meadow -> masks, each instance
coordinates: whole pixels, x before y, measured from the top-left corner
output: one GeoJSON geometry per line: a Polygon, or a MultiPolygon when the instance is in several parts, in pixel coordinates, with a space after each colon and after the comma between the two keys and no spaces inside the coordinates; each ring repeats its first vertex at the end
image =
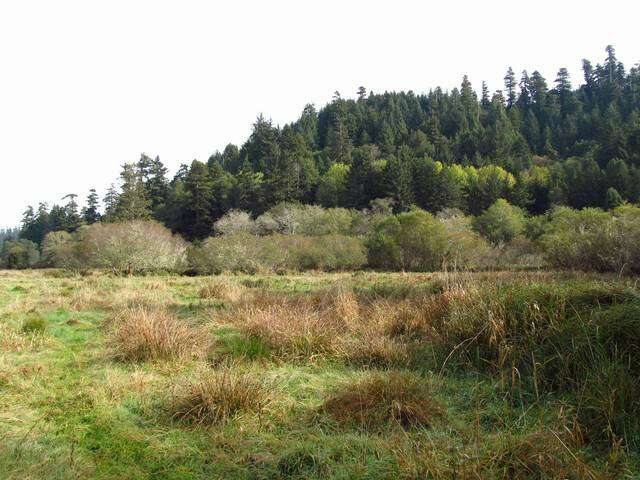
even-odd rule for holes
{"type": "Polygon", "coordinates": [[[638,478],[640,470],[640,294],[636,278],[610,274],[543,271],[452,273],[308,273],[291,275],[121,276],[98,270],[77,273],[48,269],[0,272],[0,479],[159,479],[396,478],[415,479],[548,478],[595,479],[638,478]]]}

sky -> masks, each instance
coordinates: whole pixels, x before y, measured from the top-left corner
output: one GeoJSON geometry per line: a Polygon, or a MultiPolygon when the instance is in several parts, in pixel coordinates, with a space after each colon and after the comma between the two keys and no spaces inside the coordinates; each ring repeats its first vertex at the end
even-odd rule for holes
{"type": "Polygon", "coordinates": [[[27,204],[52,203],[73,192],[83,198],[92,186],[101,196],[118,175],[122,163],[137,161],[142,153],[160,157],[173,174],[181,163],[204,160],[230,142],[240,144],[247,138],[257,115],[262,112],[280,126],[296,119],[307,102],[322,107],[337,89],[344,97],[353,97],[360,84],[375,92],[406,90],[421,93],[438,86],[448,90],[458,86],[465,73],[479,92],[483,79],[492,91],[502,87],[504,73],[510,65],[517,72],[539,70],[551,85],[560,66],[568,68],[575,86],[581,83],[581,58],[602,62],[606,45],[614,44],[618,58],[629,68],[640,61],[640,45],[637,22],[640,6],[628,0],[600,2],[538,0],[534,3],[506,1],[332,1],[194,1],[0,0],[0,227],[16,226],[27,204]]]}

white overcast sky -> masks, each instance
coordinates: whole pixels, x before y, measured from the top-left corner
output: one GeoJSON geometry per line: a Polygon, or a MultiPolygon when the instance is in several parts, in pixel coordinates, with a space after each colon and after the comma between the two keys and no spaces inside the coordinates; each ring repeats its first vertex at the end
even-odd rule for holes
{"type": "Polygon", "coordinates": [[[627,68],[640,61],[639,7],[629,0],[600,2],[540,0],[534,3],[507,1],[287,1],[235,1],[0,0],[0,227],[17,225],[26,204],[59,202],[63,195],[75,192],[83,198],[92,186],[102,195],[110,182],[115,181],[122,163],[137,160],[141,152],[160,156],[173,174],[180,163],[206,158],[229,142],[244,142],[258,113],[262,112],[279,125],[295,120],[307,102],[324,105],[336,90],[351,98],[360,84],[375,92],[410,89],[419,93],[439,85],[448,90],[459,84],[463,74],[468,74],[477,90],[485,79],[492,91],[502,87],[502,78],[509,65],[516,71],[539,69],[551,85],[560,66],[569,68],[575,85],[581,83],[580,65],[582,57],[602,62],[605,46],[612,43],[627,68]]]}

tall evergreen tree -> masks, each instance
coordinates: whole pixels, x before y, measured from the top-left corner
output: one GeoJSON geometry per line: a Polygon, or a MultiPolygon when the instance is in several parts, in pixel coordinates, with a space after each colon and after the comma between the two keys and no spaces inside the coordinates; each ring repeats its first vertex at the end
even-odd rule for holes
{"type": "Polygon", "coordinates": [[[147,191],[140,171],[135,164],[123,164],[120,175],[122,183],[121,192],[117,198],[117,203],[115,207],[115,218],[120,221],[127,220],[147,219],[151,217],[150,202],[147,195],[147,191]]]}
{"type": "Polygon", "coordinates": [[[92,224],[100,220],[99,205],[99,198],[97,194],[95,189],[90,189],[86,200],[86,204],[82,211],[82,215],[83,221],[87,224],[92,224]]]}
{"type": "Polygon", "coordinates": [[[213,184],[210,177],[208,168],[204,163],[194,160],[191,165],[188,173],[185,178],[185,182],[186,202],[181,225],[179,226],[182,233],[189,239],[201,239],[206,237],[211,234],[214,219],[212,214],[213,184]]]}

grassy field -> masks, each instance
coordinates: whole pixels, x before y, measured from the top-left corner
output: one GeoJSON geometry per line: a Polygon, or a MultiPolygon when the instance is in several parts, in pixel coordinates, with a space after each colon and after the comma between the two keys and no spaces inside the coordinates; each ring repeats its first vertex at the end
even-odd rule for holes
{"type": "Polygon", "coordinates": [[[638,478],[640,292],[635,279],[555,272],[504,272],[465,274],[396,274],[368,273],[279,276],[182,277],[178,276],[116,277],[98,271],[82,276],[53,271],[0,271],[0,479],[370,478],[638,478]]]}

